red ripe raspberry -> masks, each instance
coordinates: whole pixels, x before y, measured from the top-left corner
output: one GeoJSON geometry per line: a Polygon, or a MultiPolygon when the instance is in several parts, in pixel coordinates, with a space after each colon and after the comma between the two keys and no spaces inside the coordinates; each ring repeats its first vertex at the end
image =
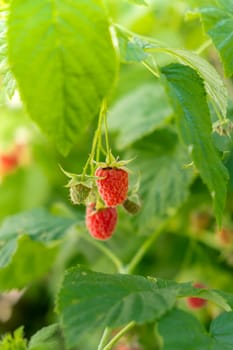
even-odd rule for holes
{"type": "MultiPolygon", "coordinates": [[[[201,308],[206,305],[207,302],[208,301],[202,298],[194,297],[189,297],[188,299],[187,297],[187,302],[188,306],[192,309],[197,309],[201,308]]],[[[196,288],[205,288],[205,286],[203,284],[199,283],[195,283],[193,286],[196,288]]]]}
{"type": "Polygon", "coordinates": [[[98,168],[94,174],[98,177],[103,177],[103,179],[97,180],[97,186],[100,194],[102,198],[107,206],[114,207],[121,204],[125,201],[127,197],[128,187],[128,172],[120,168],[98,168]]]}
{"type": "Polygon", "coordinates": [[[95,208],[95,203],[91,203],[87,208],[86,213],[86,225],[91,235],[95,238],[101,240],[105,240],[111,237],[115,228],[117,221],[117,212],[116,208],[105,208],[97,210],[95,208]]]}
{"type": "Polygon", "coordinates": [[[10,172],[16,169],[18,165],[18,158],[17,154],[13,153],[8,153],[10,154],[1,154],[0,157],[0,166],[1,172],[5,174],[10,172]]]}

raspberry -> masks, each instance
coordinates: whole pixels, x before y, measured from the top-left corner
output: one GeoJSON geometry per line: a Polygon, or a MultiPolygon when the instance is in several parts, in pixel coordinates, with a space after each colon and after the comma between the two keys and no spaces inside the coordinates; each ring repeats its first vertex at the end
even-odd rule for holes
{"type": "Polygon", "coordinates": [[[111,237],[114,231],[117,221],[117,212],[116,208],[105,208],[97,210],[95,208],[95,203],[92,203],[87,206],[86,215],[86,225],[91,235],[95,238],[101,240],[105,240],[111,237]]]}
{"type": "MultiPolygon", "coordinates": [[[[205,299],[196,297],[189,297],[188,299],[187,297],[187,302],[188,306],[192,309],[197,309],[201,308],[206,305],[207,301],[205,299]]],[[[205,286],[203,284],[199,283],[195,283],[194,286],[196,288],[205,288],[205,286]]]]}
{"type": "Polygon", "coordinates": [[[94,174],[98,177],[104,178],[97,180],[97,185],[100,195],[107,206],[112,207],[116,206],[123,203],[127,199],[128,185],[128,172],[120,168],[98,168],[94,174]]]}

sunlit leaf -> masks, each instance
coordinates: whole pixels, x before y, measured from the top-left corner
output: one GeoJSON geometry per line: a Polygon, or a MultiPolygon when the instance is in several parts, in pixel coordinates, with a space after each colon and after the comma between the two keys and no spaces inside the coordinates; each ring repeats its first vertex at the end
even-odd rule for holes
{"type": "Polygon", "coordinates": [[[212,135],[212,130],[209,111],[206,98],[203,82],[196,72],[189,67],[178,64],[173,64],[163,68],[163,73],[167,79],[168,91],[174,104],[174,108],[177,118],[177,124],[181,138],[188,148],[194,162],[204,182],[208,187],[213,199],[215,213],[219,225],[221,225],[222,216],[225,204],[226,196],[226,190],[228,175],[227,170],[221,161],[213,142],[212,135]]]}
{"type": "Polygon", "coordinates": [[[233,18],[233,10],[232,12],[233,5],[231,0],[220,0],[219,3],[220,7],[216,7],[212,6],[201,8],[200,11],[202,15],[204,26],[220,54],[224,67],[226,75],[230,77],[233,73],[233,18]]]}
{"type": "Polygon", "coordinates": [[[116,58],[109,31],[109,26],[104,8],[101,0],[74,1],[30,0],[12,0],[8,24],[9,54],[10,65],[17,80],[22,97],[32,118],[55,142],[58,148],[63,154],[67,154],[77,139],[77,135],[85,130],[98,113],[103,99],[109,92],[115,77],[116,67],[116,58]]]}

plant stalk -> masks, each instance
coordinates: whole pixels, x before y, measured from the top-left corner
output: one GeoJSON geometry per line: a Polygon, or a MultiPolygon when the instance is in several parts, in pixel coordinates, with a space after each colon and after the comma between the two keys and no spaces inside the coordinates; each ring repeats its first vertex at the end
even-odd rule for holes
{"type": "Polygon", "coordinates": [[[134,256],[131,261],[125,269],[126,272],[125,273],[131,274],[139,263],[148,250],[152,244],[158,237],[162,232],[167,224],[167,220],[165,223],[161,224],[161,226],[151,235],[146,239],[137,252],[134,256]]]}
{"type": "Polygon", "coordinates": [[[85,240],[90,243],[94,246],[99,250],[104,253],[105,256],[109,258],[109,260],[111,260],[113,264],[116,268],[118,272],[124,269],[121,261],[120,260],[116,255],[111,252],[111,250],[101,243],[93,239],[87,235],[85,231],[83,235],[81,237],[85,240]]]}
{"type": "Polygon", "coordinates": [[[108,337],[110,333],[110,329],[107,327],[106,327],[103,333],[102,337],[98,346],[98,349],[96,350],[103,350],[104,347],[108,337]]]}
{"type": "Polygon", "coordinates": [[[105,345],[103,349],[97,349],[100,350],[111,350],[112,348],[119,339],[127,332],[135,326],[135,322],[133,321],[128,324],[111,339],[107,345],[105,345]]]}

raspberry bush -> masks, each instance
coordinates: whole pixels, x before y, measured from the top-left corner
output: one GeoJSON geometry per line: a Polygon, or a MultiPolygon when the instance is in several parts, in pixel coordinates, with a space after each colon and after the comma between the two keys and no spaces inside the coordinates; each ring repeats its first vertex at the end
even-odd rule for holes
{"type": "Polygon", "coordinates": [[[232,78],[233,70],[233,4],[231,0],[84,0],[0,0],[0,221],[0,350],[127,350],[204,350],[233,349],[233,294],[232,279],[233,257],[233,220],[232,215],[233,165],[233,92],[232,78]]]}

